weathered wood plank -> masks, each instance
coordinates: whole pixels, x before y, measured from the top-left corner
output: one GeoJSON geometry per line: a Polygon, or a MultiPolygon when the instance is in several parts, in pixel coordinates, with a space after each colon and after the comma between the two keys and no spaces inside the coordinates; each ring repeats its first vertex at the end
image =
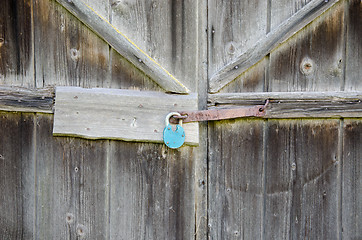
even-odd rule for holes
{"type": "Polygon", "coordinates": [[[36,239],[79,239],[83,238],[92,239],[105,239],[107,233],[108,223],[108,219],[107,215],[108,209],[107,196],[108,192],[107,179],[106,154],[108,143],[107,141],[93,141],[71,138],[53,137],[52,132],[52,115],[37,114],[37,152],[36,156],[37,162],[36,168],[37,174],[36,180],[37,190],[36,192],[37,196],[36,210],[37,218],[36,224],[37,232],[36,239]]]}
{"type": "Polygon", "coordinates": [[[361,179],[362,171],[361,163],[362,155],[362,119],[346,119],[344,122],[343,149],[342,192],[342,234],[343,239],[359,239],[362,235],[362,224],[361,220],[362,212],[362,177],[361,179]]]}
{"type": "Polygon", "coordinates": [[[148,75],[162,87],[167,91],[181,93],[188,93],[189,89],[179,80],[177,79],[154,59],[149,56],[146,52],[142,50],[129,38],[121,32],[119,30],[91,8],[80,0],[72,0],[71,2],[64,0],[57,0],[59,3],[77,17],[81,21],[100,36],[100,37],[106,41],[116,50],[129,61],[148,75]]]}
{"type": "MultiPolygon", "coordinates": [[[[216,92],[222,88],[218,86],[218,80],[222,81],[221,85],[225,86],[224,82],[229,82],[224,75],[219,77],[220,69],[225,69],[231,63],[236,62],[241,54],[248,51],[257,41],[265,36],[267,32],[267,17],[268,5],[267,1],[220,1],[215,0],[209,1],[208,10],[209,28],[208,26],[209,42],[209,59],[208,63],[210,80],[209,87],[209,92],[216,92]]],[[[230,89],[236,89],[242,91],[262,91],[264,84],[264,75],[265,61],[251,69],[238,79],[238,86],[230,89]],[[240,84],[240,81],[245,81],[245,83],[240,84]]],[[[233,80],[244,72],[245,70],[233,76],[233,80]]],[[[263,58],[265,54],[252,64],[248,68],[263,58]]]]}
{"type": "Polygon", "coordinates": [[[232,81],[246,70],[258,62],[278,46],[308,24],[322,13],[335,4],[338,0],[327,1],[323,0],[313,0],[299,11],[257,42],[254,46],[249,48],[244,53],[240,55],[231,62],[224,66],[210,78],[210,92],[217,92],[227,84],[232,81]]]}
{"type": "MultiPolygon", "coordinates": [[[[92,139],[120,139],[128,141],[142,141],[163,142],[163,130],[165,126],[165,117],[169,112],[186,110],[188,109],[197,110],[198,105],[196,94],[184,95],[174,95],[157,92],[137,91],[114,89],[86,89],[74,87],[56,87],[56,95],[54,129],[53,131],[54,135],[75,136],[79,136],[92,139]]],[[[188,124],[183,125],[186,135],[185,143],[197,145],[199,141],[198,123],[188,124]]]]}
{"type": "MultiPolygon", "coordinates": [[[[334,4],[332,0],[327,3],[333,5],[323,14],[308,25],[270,54],[269,91],[340,91],[343,81],[344,70],[343,66],[344,36],[344,4],[340,1],[334,4]]],[[[280,8],[279,4],[275,8],[272,2],[272,14],[280,8]]],[[[304,6],[300,11],[309,6],[313,1],[304,6]]],[[[305,2],[304,0],[294,1],[300,3],[305,2]]],[[[278,19],[278,14],[274,17],[278,19]]]]}
{"type": "Polygon", "coordinates": [[[262,239],[263,219],[263,169],[264,165],[263,142],[263,121],[237,120],[223,121],[210,123],[209,132],[209,210],[209,233],[211,239],[232,239],[236,238],[251,239],[262,239]]]}
{"type": "Polygon", "coordinates": [[[31,89],[16,87],[8,87],[2,86],[4,87],[0,87],[0,110],[7,111],[32,112],[39,112],[52,113],[54,96],[54,88],[38,89],[31,89]]]}
{"type": "Polygon", "coordinates": [[[109,87],[110,83],[109,64],[109,45],[101,39],[73,16],[65,9],[53,0],[34,0],[34,23],[35,53],[36,87],[56,86],[60,86],[64,85],[69,86],[96,87],[109,87]]]}
{"type": "Polygon", "coordinates": [[[0,112],[0,164],[1,162],[0,172],[0,239],[35,239],[35,234],[36,228],[34,228],[35,214],[35,165],[34,118],[34,114],[17,114],[0,112]]]}
{"type": "MultiPolygon", "coordinates": [[[[194,196],[195,204],[194,202],[195,210],[195,240],[203,240],[208,238],[208,162],[209,158],[208,155],[208,123],[199,123],[199,137],[200,141],[197,150],[195,149],[193,153],[194,171],[194,196]]],[[[196,92],[198,93],[198,109],[207,109],[208,79],[207,75],[208,73],[208,67],[206,63],[208,60],[208,34],[205,30],[208,26],[208,1],[195,1],[198,3],[196,7],[197,11],[197,20],[196,25],[198,26],[197,33],[198,38],[197,67],[198,74],[195,81],[197,84],[196,92]]]]}
{"type": "Polygon", "coordinates": [[[337,221],[338,201],[338,170],[338,133],[339,124],[338,120],[295,120],[291,121],[269,121],[267,133],[266,188],[265,223],[265,239],[338,239],[337,221]]]}
{"type": "Polygon", "coordinates": [[[195,174],[194,163],[195,155],[194,148],[190,147],[183,147],[177,150],[168,149],[164,146],[159,144],[143,143],[131,143],[119,141],[111,141],[110,161],[110,239],[195,239],[195,174]]]}
{"type": "Polygon", "coordinates": [[[355,0],[349,0],[348,3],[346,26],[347,30],[347,34],[346,59],[346,69],[345,73],[346,77],[344,89],[347,91],[362,90],[362,43],[361,39],[362,33],[362,6],[361,1],[355,0]]]}
{"type": "Polygon", "coordinates": [[[113,1],[112,6],[111,23],[131,40],[152,58],[158,62],[161,66],[169,71],[174,77],[182,82],[192,92],[196,92],[197,86],[197,64],[198,66],[197,56],[199,40],[198,25],[196,22],[199,18],[198,11],[198,1],[188,0],[181,1],[147,0],[125,0],[121,1],[113,1]]]}
{"type": "Polygon", "coordinates": [[[110,87],[113,88],[137,90],[159,91],[162,92],[164,91],[159,85],[148,76],[146,75],[140,70],[133,66],[133,64],[128,61],[112,48],[110,51],[111,67],[111,78],[110,87]]]}
{"type": "Polygon", "coordinates": [[[34,87],[34,77],[33,79],[34,69],[33,39],[32,30],[33,32],[32,11],[32,0],[21,0],[17,1],[9,0],[1,0],[0,17],[0,84],[29,87],[34,87]]]}
{"type": "Polygon", "coordinates": [[[301,118],[338,117],[362,117],[362,92],[264,92],[260,93],[233,93],[209,94],[208,103],[209,108],[230,108],[239,106],[263,104],[267,98],[269,99],[269,103],[266,109],[266,113],[264,118],[301,118]]]}

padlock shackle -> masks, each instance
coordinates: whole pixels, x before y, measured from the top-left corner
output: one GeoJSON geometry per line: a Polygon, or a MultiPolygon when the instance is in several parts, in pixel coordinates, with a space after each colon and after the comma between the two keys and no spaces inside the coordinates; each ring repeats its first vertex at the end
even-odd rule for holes
{"type": "MultiPolygon", "coordinates": [[[[168,126],[170,124],[169,120],[171,117],[176,115],[177,116],[181,116],[181,114],[177,112],[170,112],[166,117],[165,121],[165,125],[168,126]]],[[[179,121],[178,126],[179,124],[182,128],[182,119],[179,119],[179,121]]]]}

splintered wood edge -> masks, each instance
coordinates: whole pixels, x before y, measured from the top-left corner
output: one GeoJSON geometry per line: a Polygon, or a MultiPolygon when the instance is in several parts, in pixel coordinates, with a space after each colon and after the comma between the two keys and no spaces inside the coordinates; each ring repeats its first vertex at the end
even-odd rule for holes
{"type": "Polygon", "coordinates": [[[269,33],[252,47],[240,55],[232,62],[226,65],[213,75],[210,79],[209,92],[211,93],[215,93],[219,91],[228,84],[234,80],[248,69],[258,62],[273,50],[288,39],[293,36],[312,21],[330,8],[340,0],[332,0],[328,1],[322,0],[313,0],[292,16],[279,25],[276,29],[269,33]]]}
{"type": "Polygon", "coordinates": [[[16,87],[0,86],[0,110],[4,111],[25,112],[34,112],[49,113],[53,113],[54,88],[30,89],[20,87],[16,87]]]}
{"type": "Polygon", "coordinates": [[[152,78],[157,84],[168,92],[181,93],[189,93],[190,91],[181,81],[177,79],[157,62],[141,49],[131,40],[89,6],[81,0],[57,0],[57,2],[70,12],[77,18],[111,46],[120,54],[133,64],[139,69],[152,78]]]}
{"type": "MultiPolygon", "coordinates": [[[[92,89],[86,89],[78,87],[56,87],[55,111],[53,133],[54,136],[73,136],[91,139],[111,139],[138,142],[149,142],[162,143],[162,133],[165,126],[165,117],[170,112],[190,109],[197,110],[198,97],[196,93],[185,95],[166,94],[161,92],[141,91],[118,89],[104,89],[100,88],[92,89]]],[[[186,137],[185,144],[195,146],[199,145],[199,128],[198,123],[188,123],[183,125],[186,133],[186,137]]]]}

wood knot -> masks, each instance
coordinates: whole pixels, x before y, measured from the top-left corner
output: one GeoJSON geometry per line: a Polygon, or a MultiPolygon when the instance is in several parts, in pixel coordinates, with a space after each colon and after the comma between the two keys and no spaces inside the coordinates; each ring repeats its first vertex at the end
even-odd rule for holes
{"type": "Polygon", "coordinates": [[[226,49],[227,53],[231,55],[235,54],[236,50],[236,49],[233,42],[228,42],[230,43],[226,44],[226,49]]]}
{"type": "Polygon", "coordinates": [[[74,215],[71,213],[67,213],[66,216],[66,221],[69,225],[70,224],[74,222],[74,215]]]}
{"type": "Polygon", "coordinates": [[[81,224],[78,224],[76,231],[77,235],[81,237],[83,237],[85,234],[85,226],[81,224]]]}
{"type": "Polygon", "coordinates": [[[300,65],[300,70],[303,75],[309,75],[313,73],[314,71],[315,66],[314,61],[307,57],[303,59],[300,65]]]}
{"type": "Polygon", "coordinates": [[[5,42],[4,38],[0,38],[0,48],[4,43],[5,42]]]}
{"type": "Polygon", "coordinates": [[[78,50],[74,48],[73,47],[70,51],[70,55],[72,60],[75,61],[76,61],[80,58],[80,54],[78,50]]]}

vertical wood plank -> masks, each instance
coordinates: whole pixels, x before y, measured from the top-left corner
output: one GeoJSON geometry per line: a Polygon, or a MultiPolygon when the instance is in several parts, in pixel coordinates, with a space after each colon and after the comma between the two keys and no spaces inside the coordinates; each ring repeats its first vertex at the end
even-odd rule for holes
{"type": "Polygon", "coordinates": [[[210,123],[209,134],[209,231],[210,239],[262,239],[263,209],[263,162],[264,157],[263,150],[263,121],[250,120],[236,120],[234,121],[223,121],[210,123]]]}
{"type": "MultiPolygon", "coordinates": [[[[198,2],[190,0],[184,1],[164,1],[160,0],[156,1],[140,0],[135,1],[130,0],[112,2],[112,24],[124,34],[141,49],[149,55],[163,67],[188,87],[193,93],[196,89],[197,85],[197,55],[198,48],[197,37],[198,26],[194,23],[197,17],[197,6],[198,2]]],[[[118,82],[122,81],[122,79],[113,74],[112,81],[118,82]]]]}
{"type": "Polygon", "coordinates": [[[0,83],[4,85],[9,85],[31,87],[35,86],[33,76],[34,72],[33,49],[32,33],[33,29],[32,22],[32,0],[22,0],[18,1],[8,0],[4,0],[1,2],[0,15],[0,83]]]}
{"type": "MultiPolygon", "coordinates": [[[[208,12],[209,52],[209,76],[212,76],[218,70],[244,52],[267,33],[267,16],[268,6],[267,1],[221,1],[213,0],[209,2],[208,12]]],[[[266,58],[264,59],[239,77],[233,82],[227,86],[223,92],[228,91],[236,92],[257,91],[263,91],[264,86],[266,58]]]]}
{"type": "Polygon", "coordinates": [[[267,149],[266,174],[265,237],[269,239],[284,239],[288,238],[299,239],[338,239],[337,223],[338,199],[338,134],[339,122],[335,120],[288,120],[281,121],[273,120],[268,122],[267,140],[268,144],[267,149]]]}
{"type": "Polygon", "coordinates": [[[37,177],[36,181],[37,187],[37,214],[36,225],[38,230],[36,239],[76,239],[80,238],[95,239],[104,239],[107,233],[107,224],[108,220],[107,213],[107,178],[106,157],[107,141],[91,141],[74,138],[52,137],[52,116],[40,114],[37,117],[37,177]]]}
{"type": "Polygon", "coordinates": [[[111,68],[111,74],[110,87],[113,88],[127,89],[140,90],[164,91],[161,87],[156,84],[151,78],[146,75],[141,71],[133,66],[133,64],[129,62],[118,53],[112,48],[110,51],[111,65],[110,70],[111,68]]]}
{"type": "MultiPolygon", "coordinates": [[[[343,51],[344,47],[343,34],[344,14],[343,3],[340,2],[316,19],[310,24],[299,32],[270,54],[270,66],[269,91],[339,91],[343,78],[343,51]]],[[[284,20],[288,15],[279,4],[275,4],[273,0],[271,7],[271,19],[272,27],[274,27],[284,20]]],[[[305,1],[294,1],[294,6],[291,4],[285,4],[292,9],[287,12],[293,12],[304,5],[305,1]]]]}
{"type": "Polygon", "coordinates": [[[355,0],[349,0],[348,3],[347,16],[348,18],[346,22],[347,26],[347,38],[346,61],[346,74],[345,91],[354,91],[362,89],[362,83],[361,79],[362,73],[362,43],[361,39],[362,33],[362,6],[361,1],[355,0]]]}
{"type": "MultiPolygon", "coordinates": [[[[194,163],[195,173],[194,184],[195,198],[195,240],[203,240],[208,238],[208,162],[208,122],[203,122],[199,124],[199,147],[193,151],[195,151],[194,163]]],[[[206,30],[208,26],[208,1],[198,1],[197,8],[197,19],[196,24],[198,27],[197,37],[198,51],[197,65],[198,75],[197,79],[198,105],[198,109],[202,110],[207,109],[208,83],[208,68],[207,64],[208,58],[208,34],[206,30]]]]}
{"type": "MultiPolygon", "coordinates": [[[[53,0],[34,0],[34,35],[35,41],[36,87],[44,87],[50,85],[65,85],[87,87],[109,87],[109,73],[108,69],[109,59],[109,46],[66,10],[53,0]]],[[[108,1],[104,0],[107,7],[108,1]]],[[[105,10],[99,11],[104,14],[105,10]]]]}
{"type": "Polygon", "coordinates": [[[166,149],[165,145],[144,143],[130,143],[118,141],[111,141],[110,164],[110,228],[110,239],[194,239],[195,218],[194,197],[194,165],[193,161],[194,157],[193,148],[189,147],[183,147],[177,150],[166,149]]]}
{"type": "Polygon", "coordinates": [[[0,239],[34,239],[35,235],[34,223],[35,191],[34,177],[35,173],[34,154],[34,150],[35,142],[33,141],[34,133],[34,114],[25,114],[1,112],[0,117],[0,200],[0,239]]]}
{"type": "Polygon", "coordinates": [[[361,163],[362,155],[362,119],[347,119],[344,123],[343,146],[342,191],[342,235],[343,239],[360,239],[362,235],[362,224],[361,220],[362,212],[362,177],[361,179],[362,171],[361,163]]]}

